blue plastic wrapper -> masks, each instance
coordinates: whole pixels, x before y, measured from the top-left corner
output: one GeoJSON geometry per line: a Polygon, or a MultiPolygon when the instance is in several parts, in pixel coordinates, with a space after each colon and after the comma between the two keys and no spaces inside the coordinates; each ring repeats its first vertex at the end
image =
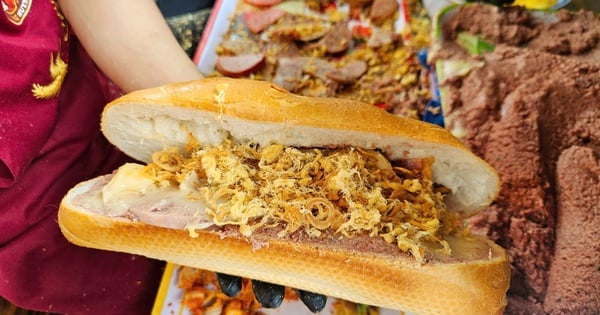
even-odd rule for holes
{"type": "Polygon", "coordinates": [[[429,71],[430,81],[430,91],[432,96],[426,105],[425,110],[423,114],[422,120],[431,123],[435,124],[442,127],[445,127],[443,113],[441,103],[441,98],[439,89],[438,84],[437,75],[434,68],[428,63],[427,58],[428,52],[427,48],[420,50],[417,57],[420,64],[422,66],[429,71]]]}

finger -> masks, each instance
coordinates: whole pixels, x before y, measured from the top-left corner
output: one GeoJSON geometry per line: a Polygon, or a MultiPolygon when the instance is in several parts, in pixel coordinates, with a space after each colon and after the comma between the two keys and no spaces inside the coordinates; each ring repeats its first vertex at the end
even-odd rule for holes
{"type": "Polygon", "coordinates": [[[282,303],[284,299],[285,293],[285,287],[283,286],[255,280],[252,280],[252,286],[255,297],[258,302],[265,308],[275,308],[279,307],[282,303]]]}
{"type": "Polygon", "coordinates": [[[325,306],[328,298],[324,295],[300,290],[297,290],[300,299],[307,307],[311,312],[315,313],[319,312],[323,310],[325,306]]]}
{"type": "Polygon", "coordinates": [[[217,273],[217,280],[221,289],[223,293],[230,297],[235,297],[241,292],[242,288],[242,278],[240,277],[217,273]]]}

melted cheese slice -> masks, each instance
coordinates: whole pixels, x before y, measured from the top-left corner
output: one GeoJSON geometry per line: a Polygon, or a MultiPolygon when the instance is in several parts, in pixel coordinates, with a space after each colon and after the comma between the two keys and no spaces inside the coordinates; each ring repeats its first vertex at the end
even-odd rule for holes
{"type": "Polygon", "coordinates": [[[205,228],[213,225],[212,219],[205,214],[206,207],[205,203],[199,200],[191,200],[187,197],[191,190],[191,183],[194,179],[182,181],[179,186],[163,185],[157,185],[156,181],[144,172],[145,166],[137,164],[129,163],[120,167],[107,185],[103,187],[100,197],[102,201],[106,215],[114,217],[131,217],[136,220],[147,224],[169,228],[183,229],[191,227],[198,228],[205,228]]]}

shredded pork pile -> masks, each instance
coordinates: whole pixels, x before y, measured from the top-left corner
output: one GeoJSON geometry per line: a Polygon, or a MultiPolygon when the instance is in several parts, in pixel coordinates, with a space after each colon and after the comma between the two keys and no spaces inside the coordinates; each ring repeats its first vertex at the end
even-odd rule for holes
{"type": "Polygon", "coordinates": [[[240,233],[247,237],[260,228],[277,228],[280,238],[301,230],[313,238],[331,234],[349,237],[358,235],[381,236],[389,243],[397,244],[400,250],[410,253],[420,261],[429,248],[450,255],[450,247],[443,237],[458,230],[458,218],[445,208],[443,198],[449,189],[433,184],[431,170],[432,159],[407,160],[392,164],[378,151],[349,148],[337,149],[302,149],[273,144],[263,147],[253,144],[236,145],[229,140],[218,146],[194,148],[187,153],[171,150],[156,153],[146,170],[160,186],[176,186],[192,182],[193,191],[187,198],[205,201],[209,206],[207,210],[217,226],[231,225],[238,226],[240,233]]]}

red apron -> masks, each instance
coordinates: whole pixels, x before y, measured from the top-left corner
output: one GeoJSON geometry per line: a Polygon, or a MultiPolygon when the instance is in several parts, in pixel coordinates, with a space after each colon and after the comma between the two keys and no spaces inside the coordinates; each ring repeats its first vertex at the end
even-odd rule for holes
{"type": "Polygon", "coordinates": [[[0,295],[23,308],[59,313],[78,314],[149,314],[160,278],[163,263],[137,256],[82,248],[68,243],[60,232],[57,223],[57,206],[67,190],[79,182],[98,175],[111,172],[127,159],[104,139],[99,131],[99,119],[102,108],[111,99],[110,85],[99,72],[91,59],[73,36],[50,0],[1,0],[4,13],[0,11],[0,295]]]}

